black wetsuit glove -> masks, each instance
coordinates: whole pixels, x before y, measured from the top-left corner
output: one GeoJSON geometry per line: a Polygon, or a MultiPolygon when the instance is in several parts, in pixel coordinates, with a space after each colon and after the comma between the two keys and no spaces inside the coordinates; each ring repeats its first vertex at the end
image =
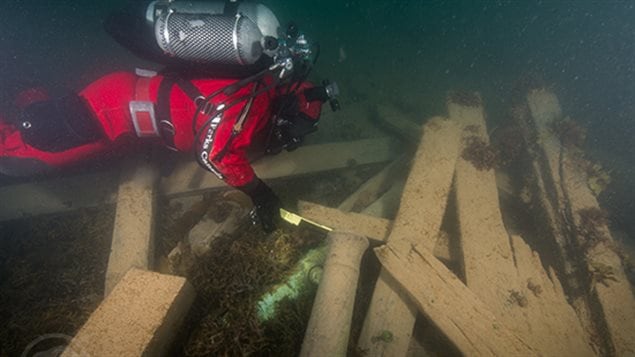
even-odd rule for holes
{"type": "Polygon", "coordinates": [[[271,189],[261,180],[256,177],[256,178],[246,185],[238,187],[236,187],[251,197],[254,207],[252,211],[252,220],[255,222],[259,222],[266,233],[269,233],[276,229],[276,224],[280,217],[279,211],[281,204],[279,199],[271,189]]]}

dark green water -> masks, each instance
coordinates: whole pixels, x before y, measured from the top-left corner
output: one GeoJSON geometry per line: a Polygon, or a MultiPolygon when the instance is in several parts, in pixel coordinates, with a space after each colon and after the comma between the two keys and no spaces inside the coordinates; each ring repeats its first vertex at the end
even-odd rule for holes
{"type": "MultiPolygon", "coordinates": [[[[528,73],[541,75],[559,96],[564,112],[588,128],[587,151],[612,170],[613,182],[601,200],[609,207],[614,228],[635,237],[635,224],[631,221],[635,206],[635,84],[635,1],[388,1],[332,0],[294,1],[273,0],[262,2],[270,6],[282,22],[295,21],[304,33],[321,44],[322,55],[315,72],[316,78],[329,78],[341,84],[343,105],[371,106],[386,103],[401,106],[415,120],[422,121],[434,115],[443,114],[447,90],[462,88],[480,91],[484,97],[490,126],[494,127],[505,122],[510,104],[510,92],[519,78],[528,73]]],[[[138,59],[115,43],[102,29],[102,21],[111,10],[123,5],[126,1],[15,0],[4,2],[0,14],[0,109],[16,85],[27,82],[43,84],[54,89],[69,88],[77,91],[101,76],[114,71],[156,66],[138,59]]],[[[330,116],[332,120],[353,121],[358,118],[330,116]]]]}

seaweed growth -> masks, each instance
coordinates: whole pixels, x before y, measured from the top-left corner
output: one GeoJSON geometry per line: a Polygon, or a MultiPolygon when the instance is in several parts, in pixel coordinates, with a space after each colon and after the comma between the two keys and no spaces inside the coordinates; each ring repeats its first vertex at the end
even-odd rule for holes
{"type": "Polygon", "coordinates": [[[300,340],[297,333],[303,333],[310,313],[312,295],[299,300],[285,302],[286,310],[277,317],[285,321],[273,321],[267,325],[261,324],[256,311],[256,303],[264,292],[271,286],[280,282],[288,269],[301,255],[307,249],[317,244],[318,240],[296,232],[290,234],[279,230],[269,237],[265,237],[258,227],[250,227],[239,233],[240,238],[229,236],[222,237],[215,242],[214,247],[205,259],[201,259],[194,268],[189,279],[198,292],[198,299],[193,311],[202,318],[192,327],[192,332],[183,347],[183,354],[187,356],[267,354],[278,355],[279,348],[287,349],[297,345],[300,340]],[[285,329],[277,330],[282,325],[286,325],[285,329]]]}
{"type": "Polygon", "coordinates": [[[489,170],[493,168],[498,164],[499,158],[498,150],[491,145],[485,142],[484,140],[477,136],[471,136],[466,139],[466,146],[462,153],[462,158],[472,163],[476,169],[483,171],[489,170]]]}
{"type": "Polygon", "coordinates": [[[104,287],[103,275],[107,266],[114,209],[100,209],[80,210],[73,213],[26,219],[0,224],[0,318],[0,356],[20,355],[29,342],[44,334],[55,333],[74,335],[101,301],[104,287]]]}
{"type": "Polygon", "coordinates": [[[447,100],[450,102],[454,103],[468,107],[477,107],[482,105],[482,99],[478,93],[465,90],[456,90],[448,93],[447,100]]]}
{"type": "Polygon", "coordinates": [[[580,223],[577,228],[577,232],[584,240],[581,245],[583,252],[593,248],[600,243],[607,241],[608,237],[605,233],[604,230],[609,221],[608,220],[608,216],[606,212],[596,207],[591,207],[578,210],[577,213],[580,218],[580,223]]]}
{"type": "Polygon", "coordinates": [[[520,129],[518,126],[512,125],[496,131],[492,139],[495,146],[496,146],[498,158],[498,164],[501,166],[508,166],[520,157],[525,148],[525,143],[524,138],[520,129]]]}
{"type": "Polygon", "coordinates": [[[577,122],[567,117],[568,118],[553,120],[550,124],[550,128],[555,135],[559,138],[563,146],[570,148],[582,148],[585,142],[587,135],[587,130],[577,122]]]}

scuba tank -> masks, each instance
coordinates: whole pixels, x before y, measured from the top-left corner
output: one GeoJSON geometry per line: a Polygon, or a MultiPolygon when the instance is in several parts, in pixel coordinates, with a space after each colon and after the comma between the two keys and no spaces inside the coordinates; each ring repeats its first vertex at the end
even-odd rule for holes
{"type": "Polygon", "coordinates": [[[178,1],[160,0],[152,1],[133,2],[125,9],[113,13],[105,20],[105,30],[121,45],[141,58],[173,68],[194,68],[210,70],[216,69],[225,76],[236,76],[241,77],[262,70],[273,63],[273,59],[278,53],[280,24],[274,13],[266,6],[258,3],[231,1],[178,1]]]}

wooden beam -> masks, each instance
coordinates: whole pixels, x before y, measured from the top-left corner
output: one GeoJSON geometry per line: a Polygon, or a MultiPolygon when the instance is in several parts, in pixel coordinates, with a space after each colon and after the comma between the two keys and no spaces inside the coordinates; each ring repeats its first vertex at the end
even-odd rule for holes
{"type": "Polygon", "coordinates": [[[136,158],[126,162],[122,175],[118,192],[112,241],[105,281],[105,295],[109,293],[128,270],[134,267],[147,270],[151,268],[154,252],[155,204],[156,186],[158,179],[158,170],[150,163],[145,162],[142,158],[136,158]]]}
{"type": "MultiPolygon", "coordinates": [[[[399,248],[395,249],[390,242],[375,251],[382,265],[406,292],[419,311],[437,326],[459,350],[464,356],[525,356],[538,355],[537,351],[520,337],[508,329],[479,298],[425,248],[421,245],[412,245],[410,252],[399,248]]],[[[391,354],[384,355],[397,356],[391,354]]]]}
{"type": "Polygon", "coordinates": [[[307,325],[301,351],[300,356],[347,356],[347,351],[359,275],[361,259],[369,244],[366,238],[357,234],[335,231],[331,231],[328,236],[328,252],[325,260],[323,272],[312,308],[311,316],[307,325]]]}
{"type": "MultiPolygon", "coordinates": [[[[388,237],[393,223],[392,220],[368,215],[372,213],[365,209],[363,214],[349,212],[345,212],[339,209],[332,208],[309,202],[303,201],[299,201],[298,206],[300,215],[306,218],[339,231],[348,232],[353,232],[369,239],[375,245],[384,243],[388,237]]],[[[438,259],[449,263],[452,259],[449,249],[448,235],[440,235],[437,239],[433,253],[438,259]]],[[[368,207],[371,208],[376,203],[381,201],[384,196],[368,207]]]]}
{"type": "MultiPolygon", "coordinates": [[[[259,177],[263,179],[268,179],[305,174],[348,167],[352,165],[360,165],[374,163],[385,162],[395,158],[398,154],[400,149],[396,141],[390,138],[380,138],[378,139],[365,139],[352,142],[345,142],[321,144],[301,147],[291,152],[285,152],[259,160],[253,164],[254,169],[259,177]]],[[[206,171],[193,162],[180,164],[173,173],[161,182],[161,193],[170,196],[186,194],[212,188],[221,187],[226,185],[214,175],[206,171]]]]}
{"type": "Polygon", "coordinates": [[[400,111],[398,107],[391,105],[379,105],[378,108],[378,118],[377,118],[379,126],[384,128],[388,131],[404,139],[410,144],[417,145],[421,136],[421,126],[411,121],[404,118],[404,114],[400,111]]]}
{"type": "MultiPolygon", "coordinates": [[[[466,285],[483,300],[491,304],[494,311],[502,308],[509,298],[508,289],[516,289],[514,261],[508,234],[503,224],[495,175],[493,168],[484,169],[478,168],[463,157],[459,157],[456,164],[455,184],[461,247],[466,285]]],[[[470,149],[470,143],[477,140],[489,145],[489,139],[481,105],[475,106],[467,106],[449,102],[448,107],[449,116],[463,127],[462,136],[461,152],[470,149]]]]}
{"type": "MultiPolygon", "coordinates": [[[[457,124],[449,120],[437,117],[432,119],[425,125],[420,143],[402,195],[400,207],[388,240],[394,249],[407,252],[413,244],[418,244],[422,249],[430,252],[434,249],[445,210],[454,172],[455,163],[459,148],[459,128],[457,124]]],[[[372,355],[404,356],[408,349],[416,316],[416,310],[402,293],[392,285],[385,272],[381,272],[371,302],[357,346],[372,355]],[[385,331],[390,331],[394,338],[389,342],[378,341],[376,337],[385,331]]]]}
{"type": "Polygon", "coordinates": [[[132,269],[123,278],[89,318],[61,355],[66,357],[81,356],[163,356],[168,355],[170,345],[176,336],[195,297],[194,289],[184,278],[140,270],[132,269]]]}
{"type": "Polygon", "coordinates": [[[306,218],[322,224],[326,225],[334,230],[345,232],[354,232],[358,235],[366,237],[371,240],[376,244],[384,242],[389,233],[392,222],[387,219],[369,216],[364,214],[349,212],[344,212],[338,209],[326,207],[321,205],[304,201],[299,201],[298,206],[300,215],[306,218]]]}
{"type": "MultiPolygon", "coordinates": [[[[94,173],[57,179],[47,179],[28,183],[9,185],[0,187],[0,196],[2,200],[0,207],[0,221],[68,211],[81,208],[98,206],[115,203],[117,195],[119,171],[114,170],[109,172],[94,173]]],[[[376,163],[389,161],[397,157],[401,149],[395,140],[387,138],[367,139],[349,142],[320,144],[302,147],[292,152],[284,152],[278,155],[264,158],[254,164],[255,171],[264,179],[269,179],[343,168],[351,165],[376,163]]],[[[178,164],[173,174],[161,180],[159,195],[175,196],[193,194],[206,189],[225,187],[224,183],[212,174],[202,169],[194,162],[188,160],[178,164]]]]}
{"type": "Polygon", "coordinates": [[[527,96],[528,116],[519,122],[535,133],[537,152],[535,159],[533,172],[544,193],[538,192],[538,201],[545,210],[546,222],[553,225],[552,231],[556,233],[552,236],[559,250],[559,257],[563,264],[564,289],[570,294],[572,304],[589,337],[604,354],[632,354],[635,347],[632,337],[635,303],[620,260],[611,248],[612,238],[607,227],[600,224],[595,229],[599,239],[597,244],[589,248],[587,238],[579,232],[584,229],[579,212],[584,209],[600,210],[597,201],[586,184],[586,174],[568,148],[564,146],[551,128],[556,120],[563,120],[558,99],[552,92],[546,89],[531,90],[527,96]],[[600,265],[600,276],[608,271],[615,281],[605,282],[610,288],[586,279],[597,273],[600,265]],[[598,316],[604,320],[598,322],[598,316]]]}
{"type": "MultiPolygon", "coordinates": [[[[455,182],[459,227],[466,285],[483,301],[487,301],[488,306],[497,318],[513,331],[521,335],[542,355],[559,356],[569,354],[584,356],[594,356],[582,328],[564,294],[545,289],[544,295],[532,291],[528,286],[542,289],[545,274],[538,257],[538,264],[534,264],[531,251],[520,237],[515,237],[517,252],[512,249],[511,240],[503,222],[494,168],[478,168],[461,156],[457,161],[455,182]],[[535,283],[529,281],[533,275],[535,283]]],[[[450,117],[463,125],[463,150],[470,150],[470,143],[478,140],[484,143],[489,143],[482,106],[465,106],[450,102],[448,108],[450,117]]]]}
{"type": "Polygon", "coordinates": [[[357,190],[343,201],[338,207],[339,210],[347,212],[358,212],[367,207],[377,200],[381,195],[387,191],[394,185],[396,177],[400,177],[406,173],[407,165],[409,160],[403,155],[389,164],[377,174],[367,181],[357,190]]]}
{"type": "Polygon", "coordinates": [[[568,201],[569,211],[572,215],[574,228],[574,236],[578,246],[584,250],[587,276],[591,277],[589,292],[597,303],[600,313],[604,318],[611,346],[611,352],[618,356],[635,355],[635,299],[631,285],[625,273],[621,259],[615,249],[615,243],[608,226],[606,222],[585,222],[584,212],[602,212],[598,202],[587,184],[587,174],[579,159],[574,156],[569,149],[563,147],[562,174],[563,185],[568,201]]]}
{"type": "Polygon", "coordinates": [[[556,274],[551,267],[546,273],[540,258],[520,236],[512,236],[512,244],[516,266],[515,271],[519,283],[514,291],[509,292],[508,306],[497,314],[510,329],[520,334],[539,351],[540,356],[594,356],[598,355],[592,349],[582,325],[573,308],[569,303],[556,274]]]}
{"type": "Polygon", "coordinates": [[[119,174],[118,169],[110,172],[103,172],[53,179],[41,179],[33,182],[9,185],[0,187],[0,195],[2,202],[0,206],[0,221],[4,221],[59,212],[64,212],[80,208],[95,207],[104,204],[110,204],[115,201],[119,174]]]}

